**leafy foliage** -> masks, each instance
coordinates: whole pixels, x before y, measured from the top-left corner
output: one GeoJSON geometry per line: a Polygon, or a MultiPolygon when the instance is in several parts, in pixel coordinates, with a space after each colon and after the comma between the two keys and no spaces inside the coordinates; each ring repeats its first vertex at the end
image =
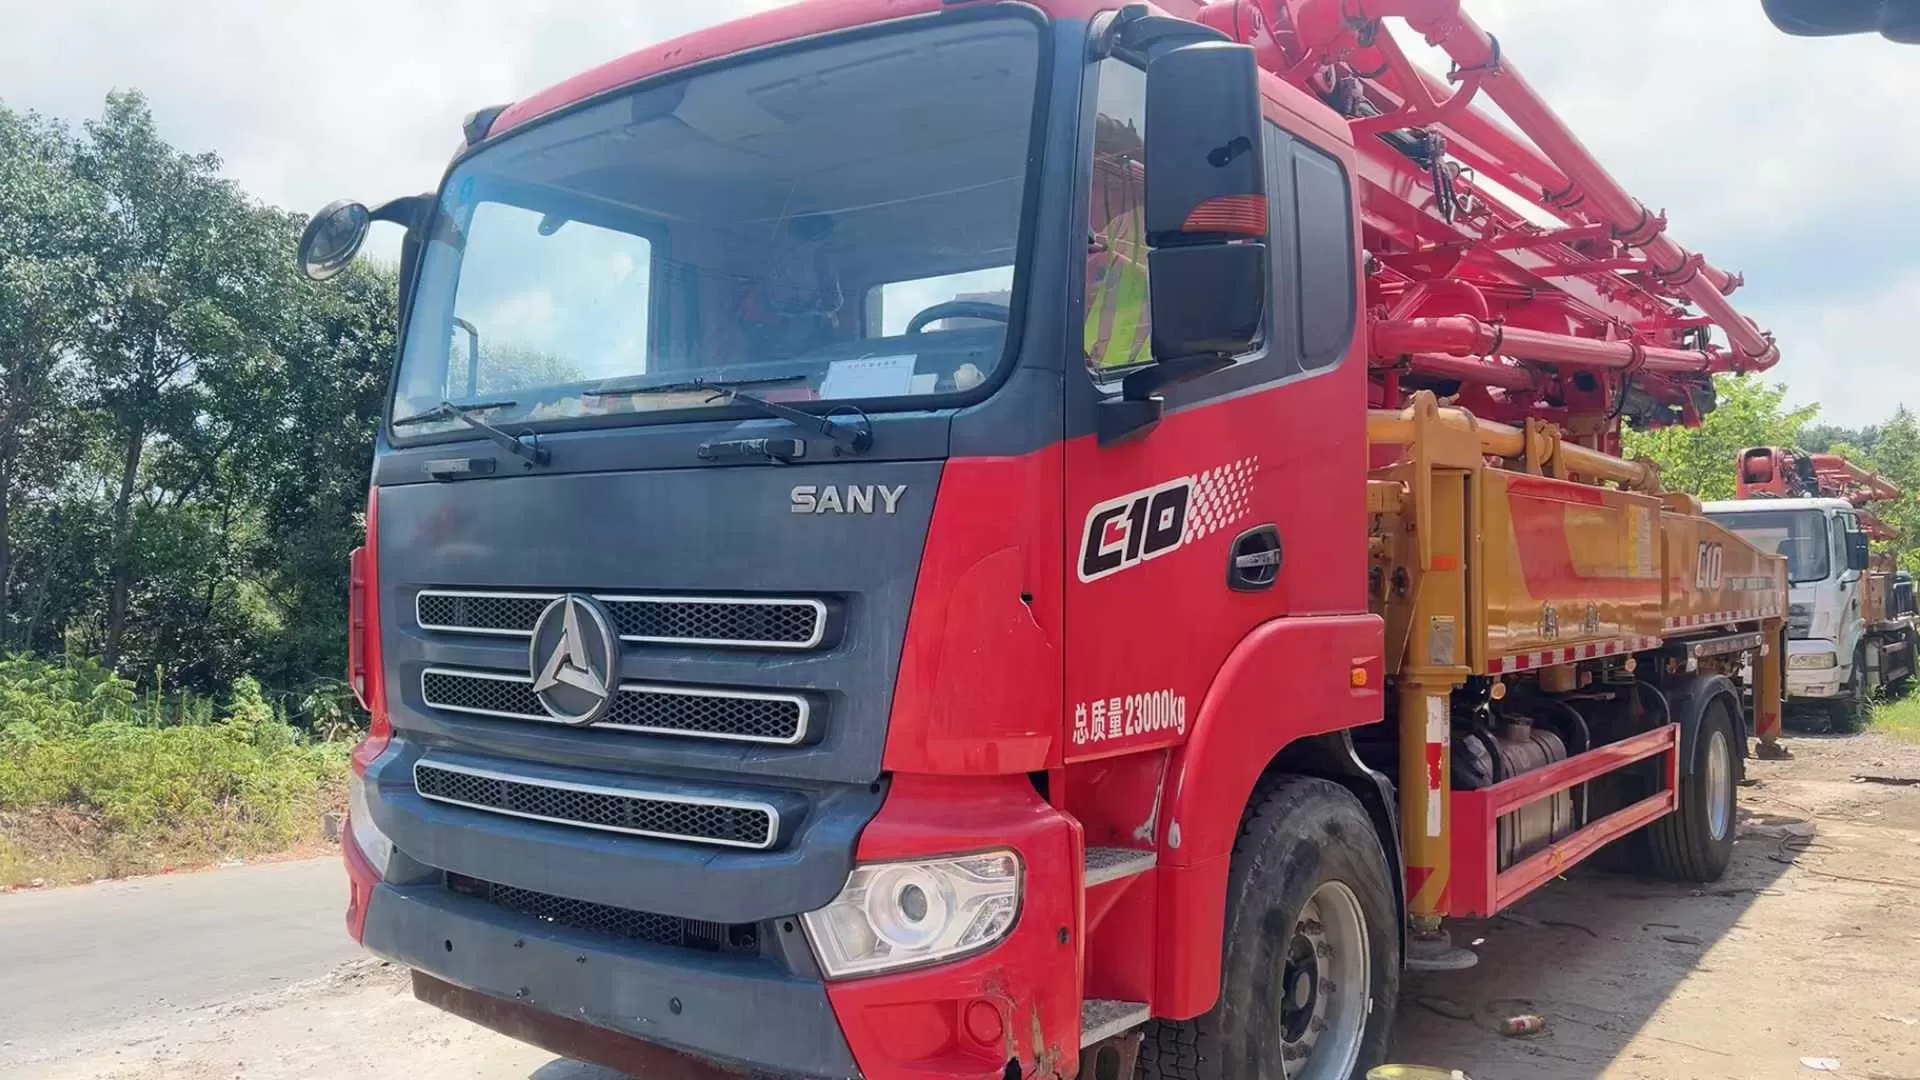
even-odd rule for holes
{"type": "Polygon", "coordinates": [[[204,695],[223,692],[243,676],[257,677],[267,698],[302,722],[321,717],[340,730],[336,675],[344,666],[345,556],[359,535],[374,432],[393,344],[394,275],[363,263],[321,289],[298,275],[291,256],[305,218],[258,204],[221,175],[217,156],[179,152],[160,137],[145,99],[133,92],[110,95],[101,114],[78,131],[0,105],[0,649],[101,658],[106,666],[146,688],[162,670],[173,685],[204,695]]]}
{"type": "Polygon", "coordinates": [[[6,814],[58,812],[110,838],[117,870],[141,868],[141,850],[160,862],[197,853],[207,857],[280,848],[317,830],[321,810],[339,804],[348,742],[315,740],[291,725],[251,678],[242,677],[218,700],[185,692],[145,692],[92,661],[61,664],[16,657],[0,661],[0,801],[0,886],[40,873],[45,854],[21,850],[7,838],[6,814]]]}
{"type": "Polygon", "coordinates": [[[366,480],[394,335],[395,277],[389,270],[360,263],[322,289],[297,274],[291,257],[305,218],[259,204],[223,176],[216,155],[180,152],[161,138],[145,98],[130,91],[109,96],[100,115],[77,130],[0,103],[0,656],[0,738],[0,884],[48,864],[54,848],[77,846],[88,868],[135,869],[195,852],[208,856],[274,848],[318,829],[319,808],[337,800],[357,719],[343,683],[347,552],[361,536],[366,480]]]}
{"type": "Polygon", "coordinates": [[[1662,483],[1669,489],[1691,493],[1704,500],[1728,499],[1734,496],[1734,465],[1737,452],[1751,446],[1795,446],[1801,432],[1817,413],[1816,405],[1790,409],[1783,406],[1787,388],[1782,384],[1768,384],[1753,376],[1716,376],[1717,406],[1697,428],[1671,427],[1647,431],[1628,430],[1624,436],[1624,449],[1629,456],[1650,458],[1661,466],[1662,483]]]}

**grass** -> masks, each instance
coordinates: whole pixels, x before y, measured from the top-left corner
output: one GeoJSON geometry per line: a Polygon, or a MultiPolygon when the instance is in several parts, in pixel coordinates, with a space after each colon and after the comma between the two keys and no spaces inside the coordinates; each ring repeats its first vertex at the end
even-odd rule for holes
{"type": "Polygon", "coordinates": [[[349,741],[315,739],[287,722],[250,679],[240,679],[222,700],[184,709],[161,694],[139,695],[129,683],[86,662],[58,663],[14,657],[0,661],[0,888],[33,883],[58,884],[259,856],[318,843],[323,815],[343,804],[349,741]]]}
{"type": "Polygon", "coordinates": [[[1920,743],[1920,695],[1910,695],[1905,697],[1876,703],[1872,708],[1866,729],[1906,741],[1920,743]]]}

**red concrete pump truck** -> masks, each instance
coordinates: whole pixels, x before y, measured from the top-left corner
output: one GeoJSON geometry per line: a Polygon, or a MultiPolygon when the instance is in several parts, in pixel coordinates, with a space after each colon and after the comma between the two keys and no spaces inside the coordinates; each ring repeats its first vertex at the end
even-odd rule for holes
{"type": "Polygon", "coordinates": [[[1091,0],[812,0],[645,49],[465,123],[466,142],[434,194],[324,208],[302,237],[301,262],[317,278],[347,265],[373,219],[402,225],[401,346],[353,573],[351,676],[372,716],[351,784],[349,930],[372,951],[413,968],[420,998],[557,1051],[659,1076],[733,1070],[815,1077],[1357,1078],[1385,1056],[1402,969],[1468,963],[1443,920],[1495,913],[1615,841],[1653,872],[1709,881],[1727,866],[1745,745],[1778,733],[1786,564],[1714,524],[1646,464],[1617,457],[1620,424],[1691,424],[1714,405],[1711,374],[1768,368],[1777,350],[1727,299],[1740,280],[1685,249],[1587,153],[1457,0],[1247,0],[1118,8],[1091,0]],[[1452,58],[1445,78],[1416,68],[1388,28],[1395,19],[1452,58]]]}

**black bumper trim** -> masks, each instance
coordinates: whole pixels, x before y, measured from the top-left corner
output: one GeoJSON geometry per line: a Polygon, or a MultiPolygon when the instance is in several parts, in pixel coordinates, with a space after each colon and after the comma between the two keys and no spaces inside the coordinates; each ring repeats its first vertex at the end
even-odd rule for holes
{"type": "MultiPolygon", "coordinates": [[[[858,1074],[821,982],[792,976],[763,958],[676,954],[673,950],[618,944],[508,912],[433,885],[406,887],[377,885],[370,903],[363,944],[373,952],[444,982],[507,1002],[725,1064],[816,1078],[846,1078],[858,1074]]],[[[512,1010],[485,1010],[481,1016],[453,1010],[517,1038],[527,1025],[492,1022],[512,1010]]]]}

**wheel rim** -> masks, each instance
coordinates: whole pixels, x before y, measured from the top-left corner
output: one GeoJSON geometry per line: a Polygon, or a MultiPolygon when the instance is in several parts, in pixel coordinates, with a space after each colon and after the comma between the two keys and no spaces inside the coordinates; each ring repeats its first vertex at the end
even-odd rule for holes
{"type": "Polygon", "coordinates": [[[1302,908],[1289,943],[1275,999],[1279,1003],[1284,1077],[1288,1080],[1347,1080],[1358,1060],[1371,1004],[1371,970],[1366,918],[1355,892],[1339,881],[1322,882],[1302,908]]]}
{"type": "Polygon", "coordinates": [[[1731,757],[1725,732],[1715,729],[1710,736],[1706,766],[1706,791],[1709,835],[1715,840],[1724,839],[1730,822],[1733,787],[1731,757]]]}

